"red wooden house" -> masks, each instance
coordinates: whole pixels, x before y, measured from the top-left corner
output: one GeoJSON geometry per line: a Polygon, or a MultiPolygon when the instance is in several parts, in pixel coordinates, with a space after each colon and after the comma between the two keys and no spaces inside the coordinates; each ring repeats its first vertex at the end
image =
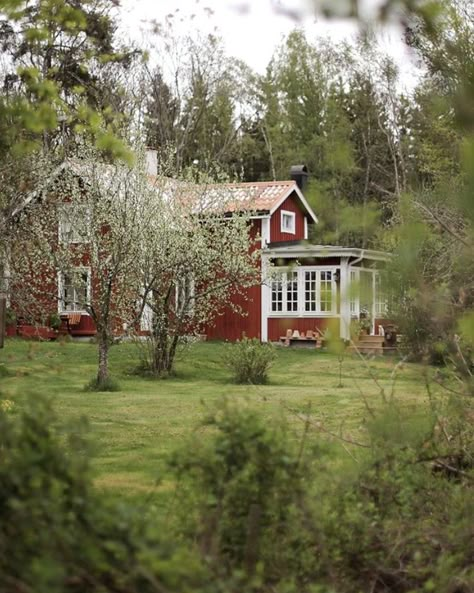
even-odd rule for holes
{"type": "MultiPolygon", "coordinates": [[[[243,317],[228,308],[221,312],[212,327],[207,328],[207,337],[230,340],[239,339],[243,334],[266,341],[278,341],[290,329],[304,334],[309,330],[321,333],[330,328],[331,332],[346,340],[351,337],[351,324],[363,317],[372,334],[378,334],[385,310],[385,298],[381,288],[379,266],[388,259],[387,254],[371,250],[313,244],[308,241],[311,227],[318,224],[317,217],[307,202],[302,191],[308,174],[304,166],[292,166],[291,181],[283,181],[233,184],[228,188],[235,210],[249,209],[251,213],[252,235],[260,237],[261,247],[261,284],[248,289],[248,298],[237,303],[248,313],[243,317]]],[[[317,227],[310,235],[317,235],[317,227]]]]}
{"type": "MultiPolygon", "coordinates": [[[[380,287],[379,265],[388,259],[384,253],[363,249],[311,244],[308,240],[309,235],[317,237],[317,217],[304,197],[303,190],[308,175],[304,166],[292,167],[291,180],[266,182],[229,184],[207,189],[207,197],[211,205],[216,197],[225,198],[230,211],[249,212],[252,238],[257,238],[261,251],[260,264],[261,278],[260,283],[248,289],[245,297],[236,302],[247,314],[243,316],[234,312],[230,307],[218,312],[213,325],[206,328],[208,338],[234,341],[245,335],[267,341],[278,341],[289,329],[303,333],[309,330],[323,332],[330,326],[332,333],[344,339],[350,339],[351,323],[363,316],[372,334],[378,333],[385,308],[385,299],[380,287]]],[[[55,274],[47,280],[51,286],[51,312],[57,312],[73,337],[85,337],[95,335],[94,325],[83,305],[91,291],[92,270],[85,263],[80,270],[82,283],[73,282],[66,274],[55,274]]],[[[81,230],[75,227],[74,221],[78,219],[87,220],[87,213],[77,217],[77,207],[66,203],[59,229],[59,240],[65,240],[73,244],[81,241],[81,230]]]]}

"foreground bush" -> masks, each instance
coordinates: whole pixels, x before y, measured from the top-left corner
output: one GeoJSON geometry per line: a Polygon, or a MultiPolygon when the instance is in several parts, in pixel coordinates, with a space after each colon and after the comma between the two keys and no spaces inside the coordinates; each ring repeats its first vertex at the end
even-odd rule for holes
{"type": "Polygon", "coordinates": [[[238,384],[265,384],[268,379],[268,372],[275,357],[275,351],[273,345],[266,343],[262,343],[256,338],[250,338],[245,337],[233,344],[227,345],[224,357],[225,365],[232,371],[234,381],[238,384]]]}
{"type": "Polygon", "coordinates": [[[200,430],[170,460],[176,479],[176,489],[166,516],[160,516],[151,506],[110,502],[92,486],[86,445],[81,426],[57,430],[58,420],[48,405],[34,398],[21,415],[11,401],[0,404],[0,592],[5,593],[240,593],[471,593],[474,589],[474,538],[472,518],[474,514],[474,413],[472,397],[454,396],[434,401],[422,414],[408,413],[392,399],[377,409],[370,408],[360,440],[347,458],[332,455],[332,448],[311,432],[314,423],[310,413],[299,438],[285,421],[272,421],[247,408],[222,402],[205,420],[206,439],[200,430]]]}
{"type": "Polygon", "coordinates": [[[83,427],[77,426],[61,435],[54,427],[58,420],[48,405],[32,397],[32,404],[18,417],[11,406],[0,406],[0,592],[5,593],[121,592],[128,593],[203,591],[208,576],[204,567],[185,550],[168,541],[162,541],[158,535],[159,529],[149,525],[136,514],[131,506],[110,504],[93,489],[85,442],[81,435],[83,427]]]}

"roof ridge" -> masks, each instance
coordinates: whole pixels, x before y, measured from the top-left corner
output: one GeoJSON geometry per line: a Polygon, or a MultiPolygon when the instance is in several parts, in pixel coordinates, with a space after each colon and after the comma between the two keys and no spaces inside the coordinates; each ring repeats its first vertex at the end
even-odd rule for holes
{"type": "Polygon", "coordinates": [[[269,185],[273,186],[284,185],[292,185],[297,183],[293,180],[282,180],[280,181],[266,181],[236,182],[232,182],[221,184],[212,184],[215,185],[221,185],[229,187],[230,186],[260,186],[269,185]]]}

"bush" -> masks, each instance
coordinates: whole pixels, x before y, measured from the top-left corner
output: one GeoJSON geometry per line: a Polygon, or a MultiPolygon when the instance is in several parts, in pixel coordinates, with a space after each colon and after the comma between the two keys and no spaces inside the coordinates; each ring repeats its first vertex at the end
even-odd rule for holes
{"type": "Polygon", "coordinates": [[[115,392],[120,391],[121,388],[119,383],[114,379],[110,377],[103,381],[99,382],[97,378],[95,377],[84,386],[84,391],[91,392],[115,392]]]}
{"type": "Polygon", "coordinates": [[[234,380],[237,384],[266,384],[268,377],[268,372],[276,355],[273,345],[266,343],[262,343],[256,338],[248,338],[244,336],[240,341],[226,347],[224,358],[225,365],[233,372],[234,380]]]}
{"type": "Polygon", "coordinates": [[[137,512],[136,506],[123,501],[116,504],[94,488],[88,458],[83,425],[59,428],[59,420],[47,402],[37,397],[31,397],[25,410],[17,413],[0,404],[0,592],[5,593],[33,592],[38,593],[155,593],[159,591],[178,593],[189,591],[207,593],[210,575],[193,550],[186,550],[179,543],[171,541],[157,523],[151,520],[152,513],[137,512]]]}
{"type": "Polygon", "coordinates": [[[197,542],[200,550],[215,570],[226,578],[234,574],[244,574],[250,578],[259,567],[265,583],[280,581],[292,577],[305,543],[303,511],[299,503],[304,497],[310,472],[300,447],[289,432],[286,423],[277,421],[269,425],[266,419],[248,408],[232,405],[224,401],[203,421],[203,425],[214,430],[213,438],[206,441],[194,438],[172,456],[171,465],[180,487],[177,493],[177,522],[179,535],[187,538],[189,542],[197,542]]]}

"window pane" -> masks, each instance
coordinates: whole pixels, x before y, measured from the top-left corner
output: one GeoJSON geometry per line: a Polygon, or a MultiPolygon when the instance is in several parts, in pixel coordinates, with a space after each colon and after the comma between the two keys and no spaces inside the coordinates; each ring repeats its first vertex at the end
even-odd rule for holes
{"type": "Polygon", "coordinates": [[[292,271],[287,274],[287,312],[294,312],[298,310],[298,275],[297,271],[292,271]]]}
{"type": "Polygon", "coordinates": [[[282,284],[283,284],[281,280],[274,280],[272,283],[272,312],[279,312],[283,310],[283,288],[282,284]]]}
{"type": "Polygon", "coordinates": [[[321,271],[320,290],[320,310],[323,312],[328,312],[332,310],[332,272],[328,271],[321,271]]]}
{"type": "Polygon", "coordinates": [[[65,274],[62,278],[62,311],[81,311],[85,310],[88,300],[88,295],[89,273],[87,272],[79,272],[76,274],[65,274]]]}
{"type": "Polygon", "coordinates": [[[316,271],[310,271],[305,273],[305,311],[309,312],[316,311],[316,271]]]}

